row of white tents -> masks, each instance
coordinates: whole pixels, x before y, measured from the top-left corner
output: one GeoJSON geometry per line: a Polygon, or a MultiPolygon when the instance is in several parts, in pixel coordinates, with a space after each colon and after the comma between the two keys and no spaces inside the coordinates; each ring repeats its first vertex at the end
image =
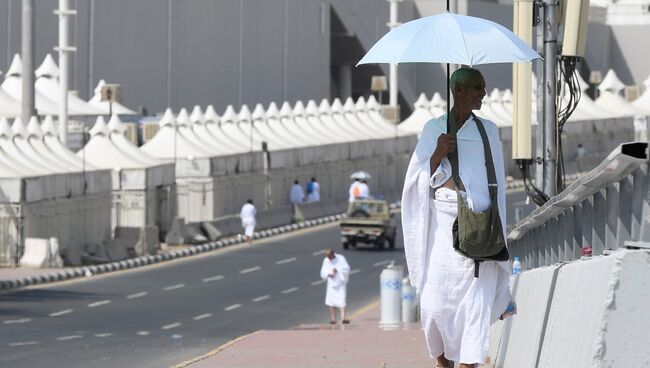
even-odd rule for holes
{"type": "MultiPolygon", "coordinates": [[[[60,86],[58,81],[59,69],[51,55],[49,53],[35,72],[35,106],[38,116],[59,115],[60,95],[60,86]]],[[[22,87],[22,62],[20,57],[17,53],[13,59],[3,81],[0,85],[0,117],[11,118],[21,115],[22,87]]],[[[89,101],[85,101],[69,91],[68,100],[69,116],[93,116],[110,114],[108,102],[102,102],[100,92],[105,83],[102,79],[96,87],[94,96],[89,101]]],[[[118,103],[113,103],[112,110],[115,114],[128,115],[135,115],[135,112],[118,103]]]]}
{"type": "MultiPolygon", "coordinates": [[[[598,86],[599,96],[594,102],[585,92],[590,86],[578,75],[579,84],[582,94],[576,109],[570,117],[568,122],[577,121],[596,120],[643,115],[650,115],[650,77],[644,82],[645,88],[644,93],[632,102],[626,100],[621,93],[626,87],[617,76],[614,70],[610,70],[598,86]]],[[[507,127],[512,126],[513,118],[513,93],[508,89],[502,91],[494,89],[484,98],[482,108],[475,112],[478,116],[492,121],[501,126],[507,127]]],[[[423,125],[431,118],[440,116],[446,113],[446,102],[439,93],[435,93],[430,100],[422,93],[414,104],[414,110],[411,116],[404,120],[399,126],[407,131],[418,133],[422,130],[423,125]]],[[[535,97],[535,79],[533,79],[533,96],[531,112],[531,120],[533,124],[537,124],[537,103],[535,97]]],[[[563,96],[563,103],[567,102],[567,96],[563,96]]]]}
{"type": "Polygon", "coordinates": [[[272,102],[266,109],[258,103],[252,111],[244,104],[237,113],[230,104],[220,117],[210,105],[204,112],[196,105],[190,114],[184,107],[175,117],[171,110],[167,109],[159,122],[160,130],[155,136],[141,147],[143,151],[155,157],[171,159],[181,157],[211,157],[262,150],[262,142],[266,142],[269,151],[351,142],[372,139],[383,139],[408,134],[402,129],[387,122],[380,114],[380,106],[374,97],[370,97],[367,101],[362,97],[355,102],[349,97],[343,104],[338,98],[331,103],[325,98],[318,104],[311,99],[305,106],[300,100],[292,107],[287,101],[279,108],[272,102]]]}

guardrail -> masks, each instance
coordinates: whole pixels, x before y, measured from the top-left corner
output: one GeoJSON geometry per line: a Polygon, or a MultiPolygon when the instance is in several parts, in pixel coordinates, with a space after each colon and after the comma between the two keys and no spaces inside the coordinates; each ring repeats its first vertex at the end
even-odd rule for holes
{"type": "Polygon", "coordinates": [[[650,213],[648,193],[648,142],[633,142],[619,145],[600,165],[583,176],[513,227],[508,236],[508,245],[511,256],[520,256],[525,270],[580,258],[582,247],[590,247],[593,255],[601,254],[606,250],[613,250],[626,245],[643,246],[644,242],[650,241],[650,219],[644,220],[650,213]]]}

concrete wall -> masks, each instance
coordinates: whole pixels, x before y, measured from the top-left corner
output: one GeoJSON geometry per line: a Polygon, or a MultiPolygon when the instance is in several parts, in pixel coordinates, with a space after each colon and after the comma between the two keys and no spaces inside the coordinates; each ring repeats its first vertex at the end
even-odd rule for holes
{"type": "Polygon", "coordinates": [[[58,174],[41,177],[18,179],[0,179],[0,266],[14,266],[24,250],[25,238],[45,238],[54,237],[59,240],[59,249],[64,252],[68,249],[79,249],[90,244],[101,244],[111,239],[111,191],[110,172],[106,171],[87,172],[86,178],[91,180],[83,181],[81,173],[58,174]],[[10,180],[14,182],[18,190],[23,196],[19,199],[11,199],[4,197],[9,193],[3,189],[10,180]]]}
{"type": "Polygon", "coordinates": [[[546,367],[572,367],[576,368],[611,367],[643,367],[650,358],[647,334],[650,324],[645,308],[650,302],[650,290],[647,286],[647,281],[650,277],[650,254],[644,250],[632,251],[622,249],[610,255],[577,261],[561,266],[554,266],[526,271],[520,275],[514,295],[518,308],[518,314],[509,321],[496,323],[491,331],[491,367],[507,368],[546,367]]]}

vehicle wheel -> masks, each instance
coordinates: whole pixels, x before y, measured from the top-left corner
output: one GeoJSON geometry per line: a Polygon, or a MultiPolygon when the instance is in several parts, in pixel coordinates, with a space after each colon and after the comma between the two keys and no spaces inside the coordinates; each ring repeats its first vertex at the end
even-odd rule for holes
{"type": "Polygon", "coordinates": [[[393,250],[395,247],[395,237],[392,238],[388,240],[389,244],[388,245],[389,249],[393,250]]]}
{"type": "Polygon", "coordinates": [[[377,250],[381,250],[385,247],[386,239],[379,239],[374,243],[376,251],[377,250]]]}
{"type": "Polygon", "coordinates": [[[349,243],[347,242],[343,242],[342,245],[343,249],[345,249],[345,250],[349,249],[349,243]]]}

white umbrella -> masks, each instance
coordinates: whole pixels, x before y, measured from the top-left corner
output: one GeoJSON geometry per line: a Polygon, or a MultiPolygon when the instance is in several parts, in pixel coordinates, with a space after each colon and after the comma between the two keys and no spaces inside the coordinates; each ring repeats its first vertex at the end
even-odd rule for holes
{"type": "MultiPolygon", "coordinates": [[[[421,18],[403,24],[395,28],[382,37],[368,52],[357,65],[373,63],[447,63],[447,73],[449,77],[449,63],[468,65],[474,65],[494,63],[523,62],[528,62],[541,57],[522,40],[508,29],[494,22],[485,19],[446,12],[441,14],[421,18]]],[[[447,104],[447,111],[449,116],[450,104],[447,104]]],[[[449,85],[446,91],[449,95],[449,85]]]]}
{"type": "Polygon", "coordinates": [[[354,173],[349,177],[352,179],[366,180],[371,178],[371,175],[368,173],[364,171],[359,171],[354,173]]]}

